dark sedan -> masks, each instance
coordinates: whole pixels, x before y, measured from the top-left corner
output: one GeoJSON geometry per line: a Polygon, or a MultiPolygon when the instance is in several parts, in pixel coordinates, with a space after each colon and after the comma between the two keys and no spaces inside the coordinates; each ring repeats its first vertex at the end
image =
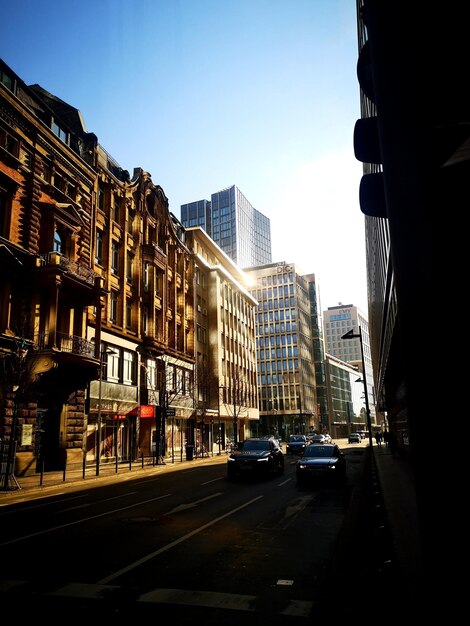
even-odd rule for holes
{"type": "Polygon", "coordinates": [[[227,462],[227,476],[229,480],[233,479],[237,477],[248,476],[270,477],[276,475],[281,475],[284,471],[284,456],[279,441],[273,438],[251,438],[239,443],[236,449],[229,456],[227,462]]]}
{"type": "Polygon", "coordinates": [[[290,435],[286,445],[286,453],[289,454],[302,455],[307,445],[307,439],[305,435],[295,434],[290,435]]]}
{"type": "Polygon", "coordinates": [[[296,463],[296,476],[298,484],[303,484],[307,482],[321,478],[336,481],[340,481],[346,479],[346,462],[344,454],[339,448],[337,444],[311,444],[305,450],[302,456],[296,463]]]}

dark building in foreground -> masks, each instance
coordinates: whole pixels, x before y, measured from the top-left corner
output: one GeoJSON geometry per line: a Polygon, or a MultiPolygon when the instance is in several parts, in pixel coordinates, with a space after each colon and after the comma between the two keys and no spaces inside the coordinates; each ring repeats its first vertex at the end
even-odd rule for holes
{"type": "Polygon", "coordinates": [[[429,364],[438,363],[443,325],[436,320],[435,307],[442,294],[436,295],[436,267],[447,279],[449,263],[441,252],[435,265],[432,230],[434,216],[441,216],[442,239],[446,226],[467,211],[469,171],[468,144],[470,135],[468,90],[464,79],[469,50],[463,50],[469,37],[460,31],[466,22],[462,5],[456,13],[453,3],[412,11],[392,0],[357,0],[359,54],[357,67],[362,117],[357,121],[354,132],[355,156],[365,164],[359,192],[361,210],[365,214],[367,255],[370,335],[378,411],[385,411],[389,429],[396,435],[401,452],[409,454],[415,470],[417,503],[422,531],[424,558],[430,555],[425,530],[425,494],[429,485],[435,484],[432,464],[428,462],[427,434],[439,428],[437,421],[450,407],[449,390],[442,392],[445,373],[431,385],[429,364]]]}

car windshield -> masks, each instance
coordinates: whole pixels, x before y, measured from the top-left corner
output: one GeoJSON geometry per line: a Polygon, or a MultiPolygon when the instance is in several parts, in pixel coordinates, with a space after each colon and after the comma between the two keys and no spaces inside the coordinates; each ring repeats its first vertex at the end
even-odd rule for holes
{"type": "Polygon", "coordinates": [[[246,451],[265,450],[270,450],[270,441],[245,441],[239,445],[239,449],[246,451]]]}
{"type": "Polygon", "coordinates": [[[289,437],[289,441],[304,441],[304,436],[300,435],[292,435],[289,437]]]}
{"type": "Polygon", "coordinates": [[[319,445],[311,446],[305,449],[304,456],[307,457],[321,457],[323,458],[333,456],[336,451],[332,448],[328,447],[319,445]]]}

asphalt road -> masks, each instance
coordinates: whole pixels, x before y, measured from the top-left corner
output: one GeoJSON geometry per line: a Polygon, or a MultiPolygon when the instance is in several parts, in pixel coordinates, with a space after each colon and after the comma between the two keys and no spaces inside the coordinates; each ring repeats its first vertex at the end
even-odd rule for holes
{"type": "Polygon", "coordinates": [[[206,464],[77,491],[72,491],[35,500],[15,503],[0,509],[1,526],[0,557],[3,566],[0,581],[0,596],[4,603],[21,603],[23,618],[28,615],[70,613],[75,619],[112,618],[118,623],[133,618],[173,618],[181,625],[204,619],[204,623],[243,624],[300,624],[309,623],[321,606],[330,564],[358,474],[364,446],[345,446],[348,463],[348,478],[345,485],[316,485],[299,488],[295,480],[295,457],[286,456],[284,476],[263,480],[227,481],[224,463],[206,464]]]}

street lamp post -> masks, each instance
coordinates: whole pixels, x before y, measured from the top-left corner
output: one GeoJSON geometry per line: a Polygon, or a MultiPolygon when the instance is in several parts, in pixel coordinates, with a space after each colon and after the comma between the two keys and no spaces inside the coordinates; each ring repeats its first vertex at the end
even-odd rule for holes
{"type": "Polygon", "coordinates": [[[221,439],[222,435],[221,434],[221,424],[220,403],[220,393],[223,388],[224,390],[224,386],[219,386],[218,389],[218,444],[219,450],[218,454],[220,457],[221,453],[221,443],[222,445],[221,439]]]}
{"type": "Polygon", "coordinates": [[[359,338],[360,342],[361,353],[362,367],[362,381],[364,385],[364,390],[366,409],[366,413],[367,425],[369,436],[369,444],[372,449],[373,444],[372,439],[372,433],[370,411],[368,398],[366,374],[364,352],[362,337],[362,333],[361,326],[359,326],[359,333],[355,334],[352,329],[340,338],[343,339],[348,339],[359,338]]]}

